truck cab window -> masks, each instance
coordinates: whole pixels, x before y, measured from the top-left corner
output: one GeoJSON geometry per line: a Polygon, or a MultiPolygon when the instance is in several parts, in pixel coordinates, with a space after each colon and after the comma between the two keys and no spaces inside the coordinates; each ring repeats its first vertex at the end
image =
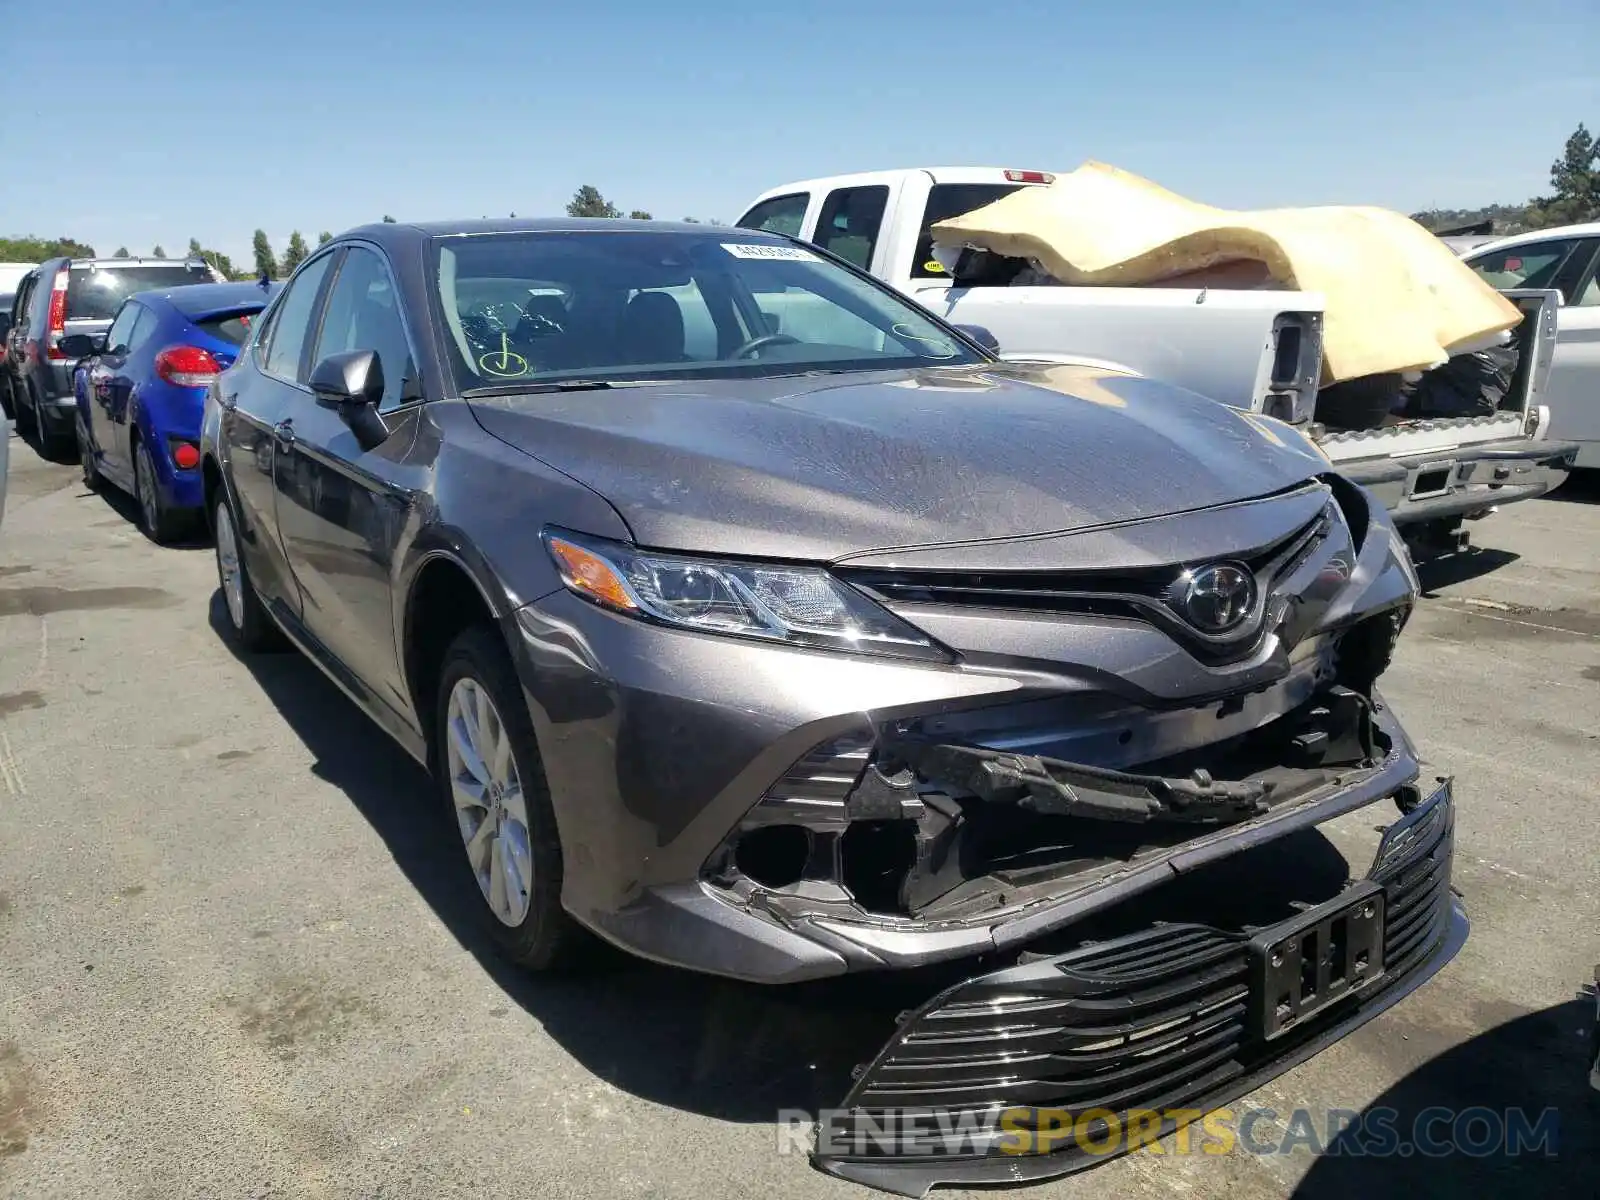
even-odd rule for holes
{"type": "Polygon", "coordinates": [[[773,232],[795,237],[800,236],[809,199],[809,193],[796,193],[769,199],[755,205],[736,223],[737,227],[773,232]]]}
{"type": "Polygon", "coordinates": [[[863,270],[869,270],[880,231],[889,193],[887,185],[837,189],[829,194],[820,213],[813,242],[863,270]]]}
{"type": "Polygon", "coordinates": [[[931,225],[981,208],[1026,185],[1016,184],[936,184],[931,188],[921,223],[910,273],[912,278],[949,278],[941,263],[934,259],[931,225]]]}

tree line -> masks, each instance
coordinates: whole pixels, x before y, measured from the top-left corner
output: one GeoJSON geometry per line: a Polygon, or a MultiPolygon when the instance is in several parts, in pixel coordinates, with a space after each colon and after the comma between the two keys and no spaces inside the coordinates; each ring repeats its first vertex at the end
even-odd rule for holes
{"type": "Polygon", "coordinates": [[[1434,231],[1486,223],[1494,234],[1507,234],[1600,220],[1600,141],[1581,122],[1566,141],[1561,155],[1552,164],[1550,171],[1550,195],[1531,199],[1523,205],[1494,204],[1473,209],[1432,209],[1412,214],[1414,220],[1434,231]]]}
{"type": "MultiPolygon", "coordinates": [[[[292,232],[281,254],[276,253],[265,230],[256,229],[252,239],[252,261],[249,265],[237,264],[225,253],[204,246],[195,237],[189,240],[186,257],[203,259],[226,278],[238,280],[257,279],[264,273],[271,279],[285,279],[310,253],[311,247],[299,230],[292,232]]],[[[93,258],[97,256],[94,247],[71,238],[47,239],[31,236],[0,238],[0,261],[36,263],[55,257],[93,258]]],[[[623,212],[591,185],[580,186],[566,206],[567,215],[578,217],[653,219],[649,212],[639,209],[623,212]]],[[[160,244],[152,248],[149,257],[163,259],[170,257],[160,244]]],[[[334,236],[328,230],[317,234],[317,245],[328,242],[334,236]]],[[[132,257],[131,251],[125,246],[118,246],[113,257],[132,257]]],[[[381,218],[384,223],[396,223],[394,216],[386,214],[381,218]]],[[[684,217],[685,222],[700,223],[698,218],[684,217]]],[[[711,219],[705,223],[719,225],[720,221],[711,219]]]]}
{"type": "MultiPolygon", "coordinates": [[[[1473,209],[1432,209],[1412,214],[1413,219],[1434,231],[1489,221],[1495,234],[1499,234],[1600,220],[1600,141],[1581,122],[1550,169],[1551,194],[1533,199],[1522,205],[1491,205],[1473,209]]],[[[276,254],[265,231],[257,228],[252,238],[252,269],[237,267],[225,253],[204,247],[191,237],[187,256],[202,258],[229,279],[285,278],[309,255],[310,247],[299,230],[292,232],[281,255],[276,254]]],[[[56,256],[95,258],[95,248],[70,238],[45,239],[30,236],[0,239],[0,262],[40,262],[56,256]]],[[[580,185],[565,208],[571,217],[653,219],[650,212],[636,208],[625,213],[591,184],[580,185]]],[[[331,240],[332,234],[324,230],[317,235],[318,245],[331,240]]],[[[168,257],[162,246],[152,248],[151,258],[168,257]]],[[[130,257],[130,251],[123,245],[114,252],[117,257],[130,257]]],[[[385,213],[381,221],[392,224],[396,218],[385,213]]],[[[683,221],[697,224],[697,218],[683,217],[683,221]]],[[[713,218],[708,224],[722,224],[713,218]]]]}

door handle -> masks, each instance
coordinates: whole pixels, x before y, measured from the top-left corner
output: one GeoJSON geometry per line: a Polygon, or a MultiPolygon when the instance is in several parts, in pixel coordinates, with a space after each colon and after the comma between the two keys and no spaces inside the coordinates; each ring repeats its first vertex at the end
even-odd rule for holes
{"type": "Polygon", "coordinates": [[[295,440],[292,419],[286,419],[274,425],[272,431],[275,441],[280,448],[287,450],[293,447],[295,440]]]}

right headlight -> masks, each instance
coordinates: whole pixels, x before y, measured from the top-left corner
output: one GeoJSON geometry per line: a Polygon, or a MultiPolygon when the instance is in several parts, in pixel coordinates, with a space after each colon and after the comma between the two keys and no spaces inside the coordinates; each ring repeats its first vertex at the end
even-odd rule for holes
{"type": "Polygon", "coordinates": [[[752,638],[814,648],[950,662],[953,656],[929,637],[820,567],[757,563],[645,551],[626,544],[548,528],[541,535],[565,586],[580,597],[617,613],[694,631],[752,638]]]}

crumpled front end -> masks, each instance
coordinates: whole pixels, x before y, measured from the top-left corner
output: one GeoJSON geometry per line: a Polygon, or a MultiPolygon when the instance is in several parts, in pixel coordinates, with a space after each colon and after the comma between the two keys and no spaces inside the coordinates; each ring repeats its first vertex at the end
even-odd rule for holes
{"type": "Polygon", "coordinates": [[[791,764],[707,860],[702,882],[710,895],[840,953],[852,967],[905,967],[1013,948],[1204,862],[1396,794],[1419,772],[1406,736],[1374,687],[1416,596],[1414,575],[1392,527],[1350,485],[1332,479],[1249,505],[1027,546],[985,547],[995,565],[972,569],[972,548],[907,552],[836,564],[835,572],[959,653],[963,672],[1004,675],[1019,684],[1004,696],[881,713],[867,711],[791,764]],[[1115,564],[1109,568],[1049,570],[1021,564],[1069,553],[1115,564]],[[1212,593],[1223,584],[1237,585],[1230,602],[1212,593]],[[1214,586],[1196,599],[1196,577],[1214,586]]]}
{"type": "Polygon", "coordinates": [[[1449,782],[1426,795],[1407,789],[1404,815],[1388,829],[1367,874],[1319,904],[1264,925],[1243,927],[1176,921],[1081,944],[1063,953],[1027,956],[1022,964],[964,981],[902,1018],[892,1040],[861,1074],[842,1106],[820,1121],[814,1163],[832,1174],[904,1195],[920,1196],[936,1185],[973,1185],[1037,1180],[1084,1169],[1171,1132],[1302,1061],[1409,994],[1453,957],[1466,937],[1467,921],[1450,888],[1454,814],[1449,782]]]}

